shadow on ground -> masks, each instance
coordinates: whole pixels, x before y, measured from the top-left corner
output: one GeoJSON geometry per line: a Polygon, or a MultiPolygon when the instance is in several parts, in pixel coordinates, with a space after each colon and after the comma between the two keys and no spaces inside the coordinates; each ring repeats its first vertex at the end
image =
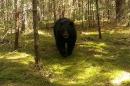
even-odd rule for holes
{"type": "MultiPolygon", "coordinates": [[[[40,75],[35,72],[31,69],[30,68],[30,62],[27,61],[28,64],[24,64],[19,62],[19,60],[12,60],[5,58],[6,57],[0,59],[0,65],[2,65],[0,69],[0,80],[1,78],[0,84],[7,86],[6,85],[6,83],[19,85],[28,86],[113,86],[115,85],[126,86],[130,85],[129,82],[130,78],[129,77],[126,83],[125,80],[114,82],[117,78],[123,77],[124,72],[129,74],[130,70],[130,44],[129,46],[130,42],[129,36],[128,29],[124,29],[126,30],[104,30],[102,34],[103,38],[104,39],[98,39],[98,34],[95,32],[78,31],[78,38],[74,52],[72,56],[65,58],[61,57],[58,52],[55,46],[55,43],[52,31],[40,31],[40,56],[42,60],[43,65],[43,69],[40,71],[40,75]]],[[[21,48],[20,47],[19,53],[25,53],[31,57],[32,60],[34,58],[33,49],[33,37],[32,33],[29,34],[22,35],[22,36],[20,44],[21,48]]],[[[1,54],[5,54],[8,53],[8,48],[7,51],[0,51],[1,54]]],[[[27,57],[25,56],[24,61],[27,57]]]]}

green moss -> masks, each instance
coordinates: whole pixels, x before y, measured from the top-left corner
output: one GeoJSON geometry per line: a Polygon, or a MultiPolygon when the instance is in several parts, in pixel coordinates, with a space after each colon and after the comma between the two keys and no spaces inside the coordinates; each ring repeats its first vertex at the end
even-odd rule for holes
{"type": "MultiPolygon", "coordinates": [[[[112,83],[114,79],[115,80],[119,78],[125,76],[123,75],[128,74],[129,77],[130,61],[130,33],[129,35],[130,30],[125,28],[122,30],[115,29],[111,30],[106,30],[104,29],[102,33],[103,37],[103,39],[98,39],[98,33],[96,32],[85,32],[78,31],[78,38],[75,49],[72,56],[65,58],[61,57],[58,52],[55,45],[55,41],[53,36],[53,32],[49,30],[44,30],[39,31],[40,36],[40,48],[39,46],[41,62],[43,66],[43,67],[40,71],[36,71],[35,66],[34,68],[33,38],[33,34],[32,32],[21,35],[20,40],[20,47],[18,51],[13,51],[12,53],[13,44],[1,44],[0,47],[0,86],[114,86],[119,84],[121,86],[128,86],[130,85],[129,80],[130,82],[130,79],[123,80],[119,83],[112,83]]],[[[5,38],[9,40],[10,37],[5,38]]]]}

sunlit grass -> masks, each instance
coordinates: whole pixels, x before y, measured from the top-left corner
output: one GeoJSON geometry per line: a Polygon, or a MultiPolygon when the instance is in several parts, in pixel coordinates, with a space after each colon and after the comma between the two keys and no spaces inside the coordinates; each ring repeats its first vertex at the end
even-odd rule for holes
{"type": "Polygon", "coordinates": [[[34,61],[31,55],[30,55],[26,53],[14,52],[10,52],[6,54],[0,56],[1,59],[14,60],[19,60],[20,62],[20,60],[24,63],[28,63],[26,62],[31,61],[33,62],[34,61]]]}
{"type": "Polygon", "coordinates": [[[111,80],[111,83],[114,85],[119,86],[124,82],[130,80],[130,73],[125,71],[121,71],[117,70],[119,71],[113,71],[111,75],[111,78],[112,76],[113,80],[111,80]]]}
{"type": "Polygon", "coordinates": [[[13,51],[15,52],[11,52],[5,53],[1,56],[0,57],[0,86],[38,86],[36,85],[41,86],[42,84],[46,84],[49,82],[43,77],[39,75],[41,74],[36,74],[36,72],[33,72],[36,70],[33,68],[34,60],[34,56],[31,55],[23,52],[13,51]]]}
{"type": "Polygon", "coordinates": [[[97,35],[99,33],[95,32],[81,32],[81,35],[97,35]]]}
{"type": "Polygon", "coordinates": [[[44,31],[39,30],[38,34],[39,32],[39,35],[42,35],[46,37],[52,37],[52,33],[51,35],[50,32],[44,31]]]}
{"type": "Polygon", "coordinates": [[[130,85],[129,80],[130,82],[130,73],[129,75],[130,68],[129,63],[130,65],[130,33],[129,35],[130,30],[125,28],[123,29],[118,29],[106,30],[104,29],[102,33],[103,37],[103,39],[98,39],[98,33],[94,31],[89,32],[82,31],[78,31],[78,38],[75,49],[72,56],[65,58],[61,57],[58,52],[55,45],[55,41],[53,35],[52,30],[40,30],[39,33],[40,46],[39,48],[40,52],[40,56],[43,67],[39,72],[35,70],[36,69],[32,66],[34,65],[33,33],[32,31],[27,32],[23,34],[22,35],[20,39],[20,47],[19,51],[15,51],[11,52],[9,47],[8,44],[4,45],[2,44],[0,47],[0,86],[128,86],[130,85]]]}
{"type": "Polygon", "coordinates": [[[72,72],[72,76],[71,74],[71,70],[70,72],[68,71],[69,72],[65,71],[67,73],[64,73],[60,75],[58,80],[54,81],[55,82],[59,84],[70,86],[73,85],[79,85],[79,86],[83,84],[85,85],[86,82],[89,82],[90,79],[97,76],[99,74],[100,70],[100,68],[98,67],[89,67],[91,68],[87,68],[76,70],[79,72],[74,72],[73,70],[74,74],[72,72]],[[64,74],[66,75],[63,75],[64,74]],[[66,76],[67,75],[69,76],[66,76]]]}

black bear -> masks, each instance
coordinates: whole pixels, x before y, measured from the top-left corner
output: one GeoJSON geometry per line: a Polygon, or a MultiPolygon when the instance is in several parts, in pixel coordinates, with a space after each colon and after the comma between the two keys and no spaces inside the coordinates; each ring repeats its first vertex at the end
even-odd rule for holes
{"type": "Polygon", "coordinates": [[[60,18],[62,19],[57,20],[54,25],[54,34],[56,42],[57,49],[59,50],[60,54],[64,57],[70,56],[71,55],[74,48],[77,37],[77,35],[74,23],[69,19],[65,18],[60,18]]]}

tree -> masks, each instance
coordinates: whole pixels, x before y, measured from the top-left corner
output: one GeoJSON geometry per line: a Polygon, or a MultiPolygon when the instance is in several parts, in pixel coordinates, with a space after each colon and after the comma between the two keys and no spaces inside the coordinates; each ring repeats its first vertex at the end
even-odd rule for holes
{"type": "Polygon", "coordinates": [[[17,6],[18,4],[17,5],[17,0],[14,0],[14,5],[15,13],[14,11],[15,22],[14,20],[15,24],[14,22],[15,26],[14,24],[15,32],[15,36],[14,49],[17,50],[19,46],[19,29],[18,25],[19,21],[18,22],[19,16],[19,14],[17,6]]]}
{"type": "Polygon", "coordinates": [[[54,22],[56,22],[56,2],[57,1],[53,0],[53,12],[54,18],[54,22]]]}
{"type": "Polygon", "coordinates": [[[40,60],[39,55],[39,49],[38,51],[39,47],[39,38],[38,29],[37,25],[38,25],[37,12],[37,0],[32,0],[32,4],[33,14],[33,23],[34,37],[34,46],[35,60],[35,65],[38,66],[40,60]]]}
{"type": "Polygon", "coordinates": [[[98,27],[97,25],[99,34],[99,39],[103,38],[102,37],[101,32],[100,20],[99,15],[99,11],[98,0],[96,0],[96,9],[97,19],[97,23],[98,27]]]}
{"type": "Polygon", "coordinates": [[[121,20],[124,15],[124,8],[125,0],[117,0],[115,1],[116,3],[116,17],[117,23],[121,21],[121,20]]]}
{"type": "Polygon", "coordinates": [[[25,18],[24,5],[24,0],[20,3],[22,3],[21,6],[21,15],[22,13],[21,18],[21,34],[24,30],[25,32],[25,18]]]}

